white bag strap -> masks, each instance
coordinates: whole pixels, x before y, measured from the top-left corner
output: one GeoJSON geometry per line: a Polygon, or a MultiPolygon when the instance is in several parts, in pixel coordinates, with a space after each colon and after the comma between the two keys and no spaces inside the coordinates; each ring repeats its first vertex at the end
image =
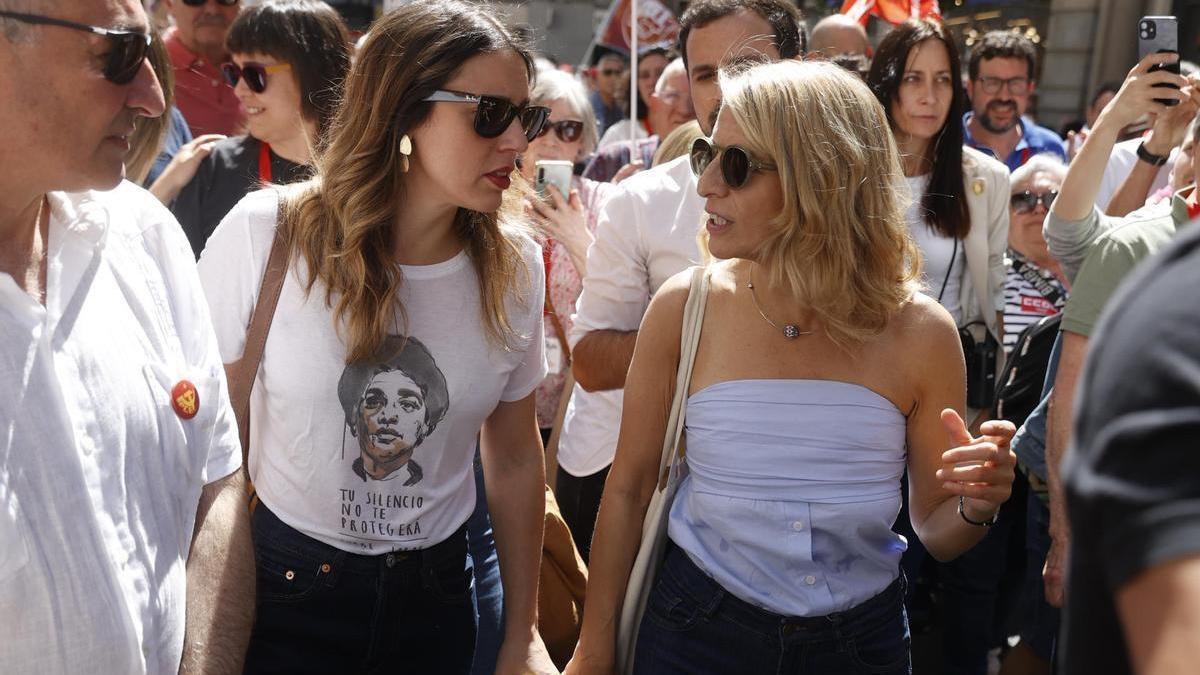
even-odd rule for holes
{"type": "Polygon", "coordinates": [[[709,277],[706,267],[696,266],[692,268],[691,285],[682,320],[681,332],[680,355],[675,392],[667,424],[658,476],[662,478],[680,455],[679,450],[685,420],[686,402],[704,315],[709,284],[709,277]]]}

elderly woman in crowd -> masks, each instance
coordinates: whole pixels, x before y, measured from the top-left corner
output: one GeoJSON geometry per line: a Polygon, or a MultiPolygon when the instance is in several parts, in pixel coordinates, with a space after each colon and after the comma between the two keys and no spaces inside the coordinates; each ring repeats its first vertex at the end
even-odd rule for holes
{"type": "MultiPolygon", "coordinates": [[[[568,371],[569,348],[566,341],[586,270],[587,251],[592,242],[601,205],[616,187],[573,175],[570,194],[562,195],[555,186],[547,185],[545,197],[531,196],[526,199],[526,211],[544,239],[547,265],[547,304],[546,339],[551,371],[537,392],[539,426],[548,441],[568,371]]],[[[559,71],[541,71],[531,93],[531,104],[549,107],[550,116],[540,135],[531,141],[522,158],[521,173],[526,180],[533,182],[538,160],[555,160],[577,162],[590,154],[597,145],[597,125],[585,89],[573,76],[559,71]]]]}
{"type": "MultiPolygon", "coordinates": [[[[908,468],[913,526],[936,557],[950,560],[977,543],[1011,487],[1014,459],[1007,447],[1012,424],[985,422],[983,439],[972,439],[963,423],[965,378],[955,323],[943,307],[919,291],[919,258],[903,217],[905,196],[900,159],[881,106],[859,78],[830,63],[782,61],[721,79],[724,101],[711,139],[697,139],[690,156],[706,206],[707,243],[713,257],[705,316],[687,394],[685,476],[670,508],[667,556],[655,579],[637,639],[635,673],[909,673],[911,660],[899,562],[906,542],[891,529],[900,506],[900,477],[908,468]]],[[[617,620],[640,538],[643,515],[659,478],[660,452],[681,361],[682,318],[692,271],[672,277],[655,295],[641,327],[626,386],[619,444],[601,505],[592,556],[583,634],[567,673],[609,673],[613,669],[617,620]]]]}
{"type": "Polygon", "coordinates": [[[1042,232],[1044,220],[1065,178],[1067,167],[1056,155],[1038,154],[1011,175],[1010,226],[1008,239],[1007,272],[1005,283],[1004,348],[1009,353],[1023,329],[1044,317],[1059,313],[1067,300],[1065,277],[1058,262],[1050,254],[1042,232]]]}
{"type": "Polygon", "coordinates": [[[286,184],[308,177],[314,149],[320,147],[350,61],[349,33],[336,10],[319,0],[270,0],[243,10],[229,30],[227,45],[233,59],[222,68],[247,114],[247,134],[214,142],[210,139],[178,156],[180,167],[168,167],[155,186],[155,193],[169,198],[174,191],[177,195],[169,205],[186,233],[197,258],[219,222],[242,197],[266,183],[286,184]],[[198,152],[205,156],[195,161],[198,152]]]}

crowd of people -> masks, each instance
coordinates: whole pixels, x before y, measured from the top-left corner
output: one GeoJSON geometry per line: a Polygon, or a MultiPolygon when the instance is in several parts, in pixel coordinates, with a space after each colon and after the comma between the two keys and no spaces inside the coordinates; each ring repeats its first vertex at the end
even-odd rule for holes
{"type": "Polygon", "coordinates": [[[808,26],[791,0],[693,0],[679,20],[679,42],[628,55],[606,50],[578,73],[537,52],[490,7],[461,0],[414,1],[382,15],[359,38],[323,0],[162,0],[170,25],[160,33],[140,0],[0,0],[0,376],[0,671],[18,673],[912,673],[915,636],[940,632],[939,672],[957,675],[1192,672],[1200,636],[1200,485],[1188,459],[1200,413],[1197,193],[1200,78],[1173,53],[1150,54],[1088,101],[1086,120],[1063,136],[1034,122],[1038,49],[1020,33],[991,31],[964,50],[936,19],[909,19],[873,45],[859,22],[836,14],[808,26]],[[570,181],[544,181],[548,167],[567,165],[570,181]]]}

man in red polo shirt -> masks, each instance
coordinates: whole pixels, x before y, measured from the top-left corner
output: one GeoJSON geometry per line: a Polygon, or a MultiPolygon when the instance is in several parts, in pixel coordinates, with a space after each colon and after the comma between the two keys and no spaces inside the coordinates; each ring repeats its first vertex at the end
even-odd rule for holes
{"type": "Polygon", "coordinates": [[[239,12],[241,0],[197,0],[165,0],[167,9],[174,21],[174,26],[163,36],[174,68],[176,104],[184,116],[194,137],[211,133],[234,135],[242,132],[245,120],[244,114],[232,88],[224,79],[219,67],[229,58],[224,44],[229,27],[239,12]]]}

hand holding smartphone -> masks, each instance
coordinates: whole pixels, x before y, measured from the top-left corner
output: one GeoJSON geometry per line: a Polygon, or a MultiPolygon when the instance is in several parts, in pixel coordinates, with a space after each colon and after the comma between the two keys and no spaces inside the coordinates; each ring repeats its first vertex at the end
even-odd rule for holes
{"type": "Polygon", "coordinates": [[[538,160],[535,165],[535,176],[534,187],[539,196],[549,198],[546,187],[548,185],[554,185],[564,200],[570,197],[571,181],[574,167],[572,162],[563,160],[538,160]]]}
{"type": "MultiPolygon", "coordinates": [[[[1138,33],[1139,61],[1150,54],[1163,52],[1178,53],[1178,23],[1175,16],[1144,16],[1138,22],[1138,33]]],[[[1175,74],[1180,74],[1180,65],[1176,62],[1154,66],[1151,70],[1166,70],[1175,74]]],[[[1173,99],[1153,99],[1159,103],[1169,106],[1177,105],[1180,101],[1173,99]]],[[[1178,89],[1176,85],[1167,84],[1155,85],[1178,89]]]]}

